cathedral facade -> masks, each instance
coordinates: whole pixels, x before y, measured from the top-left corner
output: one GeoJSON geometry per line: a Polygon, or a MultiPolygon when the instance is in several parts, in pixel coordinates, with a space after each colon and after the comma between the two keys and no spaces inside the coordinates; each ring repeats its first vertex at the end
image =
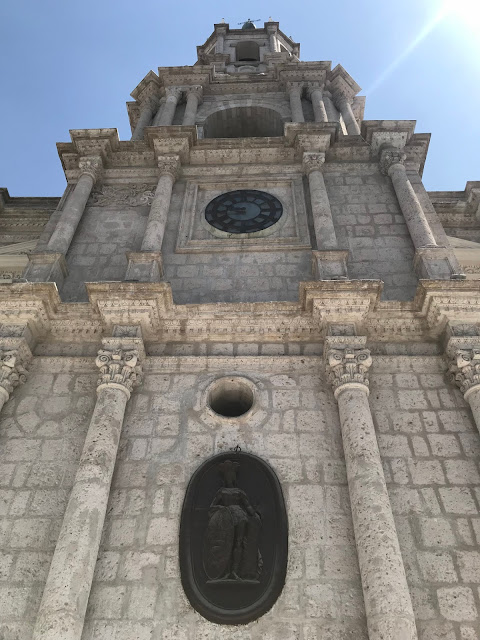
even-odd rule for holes
{"type": "Polygon", "coordinates": [[[463,192],[426,192],[421,179],[430,135],[415,132],[415,121],[367,121],[359,86],[341,65],[300,61],[300,47],[271,20],[258,29],[248,20],[240,30],[218,23],[190,66],[162,67],[144,76],[127,104],[132,131],[131,141],[120,141],[116,129],[70,130],[70,141],[57,145],[68,186],[60,198],[17,198],[0,189],[0,640],[480,640],[480,182],[468,182],[463,192]]]}

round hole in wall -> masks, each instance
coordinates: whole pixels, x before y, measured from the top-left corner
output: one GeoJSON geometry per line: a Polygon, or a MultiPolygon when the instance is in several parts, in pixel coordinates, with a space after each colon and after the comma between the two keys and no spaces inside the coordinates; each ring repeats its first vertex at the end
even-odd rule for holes
{"type": "Polygon", "coordinates": [[[208,395],[208,401],[209,405],[214,412],[222,416],[232,418],[239,417],[247,413],[253,405],[254,399],[254,392],[250,385],[245,381],[240,378],[222,378],[213,385],[208,395]]]}

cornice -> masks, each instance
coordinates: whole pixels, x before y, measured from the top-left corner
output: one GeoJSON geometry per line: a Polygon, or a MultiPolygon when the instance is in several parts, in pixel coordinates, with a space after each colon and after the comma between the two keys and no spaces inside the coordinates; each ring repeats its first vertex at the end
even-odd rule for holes
{"type": "Polygon", "coordinates": [[[449,323],[475,324],[480,316],[480,281],[420,281],[415,299],[410,302],[381,301],[382,282],[370,280],[344,281],[314,281],[300,283],[298,302],[232,303],[174,305],[170,285],[164,282],[156,283],[86,283],[89,303],[62,303],[54,283],[26,283],[4,284],[0,286],[0,323],[8,325],[26,323],[35,336],[48,336],[49,340],[91,342],[109,334],[115,325],[139,325],[147,342],[246,341],[276,342],[281,341],[322,342],[332,324],[354,325],[357,333],[377,342],[422,342],[439,340],[449,323]]]}

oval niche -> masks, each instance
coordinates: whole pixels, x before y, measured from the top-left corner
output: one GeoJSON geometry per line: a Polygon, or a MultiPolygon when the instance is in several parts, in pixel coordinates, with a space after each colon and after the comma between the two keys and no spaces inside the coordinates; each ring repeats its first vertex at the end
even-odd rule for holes
{"type": "Polygon", "coordinates": [[[217,455],[204,462],[194,473],[187,488],[182,510],[180,530],[180,562],[182,585],[191,604],[206,619],[219,624],[245,624],[258,618],[271,608],[281,593],[285,581],[288,553],[288,523],[283,495],[279,481],[272,468],[259,457],[243,452],[230,452],[217,455]]]}

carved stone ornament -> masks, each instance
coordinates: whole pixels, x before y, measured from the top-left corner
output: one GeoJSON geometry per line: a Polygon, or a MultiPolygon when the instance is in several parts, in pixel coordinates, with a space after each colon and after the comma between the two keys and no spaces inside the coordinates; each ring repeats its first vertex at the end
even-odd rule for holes
{"type": "Polygon", "coordinates": [[[79,166],[80,174],[85,174],[90,175],[95,183],[99,178],[103,169],[103,164],[102,160],[100,156],[87,156],[85,157],[81,157],[79,161],[79,166]]]}
{"type": "Polygon", "coordinates": [[[92,192],[89,204],[97,206],[126,206],[133,207],[138,206],[151,205],[155,194],[155,187],[144,184],[134,184],[123,186],[112,186],[104,185],[100,188],[92,192]]]}
{"type": "Polygon", "coordinates": [[[286,84],[287,92],[290,94],[301,94],[303,90],[304,86],[304,82],[287,82],[286,84]]]}
{"type": "Polygon", "coordinates": [[[15,387],[25,382],[27,377],[27,371],[24,367],[18,352],[17,350],[4,350],[0,349],[0,386],[7,394],[9,397],[15,387]]]}
{"type": "Polygon", "coordinates": [[[185,92],[188,99],[189,94],[190,95],[195,95],[197,98],[199,102],[201,102],[203,97],[203,86],[199,85],[193,85],[185,88],[185,92]]]}
{"type": "Polygon", "coordinates": [[[267,463],[253,455],[234,451],[214,456],[202,464],[191,478],[184,500],[180,530],[180,565],[183,588],[192,606],[208,620],[221,624],[245,624],[260,617],[272,607],[281,592],[285,581],[288,545],[288,523],[282,491],[275,473],[267,463]]]}
{"type": "Polygon", "coordinates": [[[179,156],[175,155],[163,155],[158,157],[158,162],[159,172],[160,176],[165,175],[171,175],[175,181],[180,169],[180,161],[179,156]]]}
{"type": "Polygon", "coordinates": [[[381,174],[388,175],[390,168],[396,164],[403,164],[406,158],[406,154],[396,148],[392,147],[387,147],[382,150],[380,154],[380,158],[379,163],[381,174]]]}
{"type": "Polygon", "coordinates": [[[172,97],[177,102],[180,98],[182,94],[182,89],[181,87],[173,86],[168,86],[165,88],[165,92],[167,100],[172,97]]]}
{"type": "Polygon", "coordinates": [[[455,355],[449,369],[452,379],[460,389],[462,393],[467,395],[474,387],[480,387],[480,349],[469,349],[467,350],[458,350],[455,355]]]}
{"type": "Polygon", "coordinates": [[[369,384],[368,375],[369,368],[373,364],[369,349],[355,349],[347,347],[343,349],[332,349],[327,352],[326,357],[326,370],[329,381],[332,385],[335,395],[335,397],[342,386],[351,384],[362,385],[368,389],[369,384]]]}
{"type": "Polygon", "coordinates": [[[325,153],[305,152],[303,155],[303,160],[302,164],[304,173],[308,175],[313,171],[322,171],[322,168],[325,161],[325,153]]]}
{"type": "Polygon", "coordinates": [[[96,366],[100,369],[100,373],[97,384],[97,390],[103,386],[121,387],[129,396],[133,388],[141,383],[142,379],[142,368],[139,361],[139,354],[137,350],[109,349],[99,349],[96,360],[96,366]]]}

